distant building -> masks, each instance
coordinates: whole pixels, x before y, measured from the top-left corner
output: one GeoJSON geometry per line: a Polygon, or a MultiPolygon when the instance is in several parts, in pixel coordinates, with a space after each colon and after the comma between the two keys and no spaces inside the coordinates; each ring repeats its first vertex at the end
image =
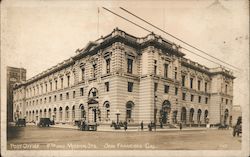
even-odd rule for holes
{"type": "Polygon", "coordinates": [[[14,106],[15,112],[13,116],[18,116],[27,117],[27,121],[34,121],[41,117],[49,117],[59,123],[71,123],[75,120],[85,119],[90,122],[96,122],[100,124],[109,124],[113,121],[119,120],[134,124],[138,124],[142,121],[146,123],[153,122],[166,124],[169,123],[175,124],[180,122],[190,125],[203,125],[209,121],[210,124],[224,123],[229,124],[232,117],[233,95],[233,83],[234,77],[231,71],[229,71],[222,67],[213,68],[209,68],[185,58],[185,54],[181,51],[181,47],[153,33],[141,38],[136,37],[118,29],[114,29],[112,33],[93,42],[90,42],[84,49],[78,50],[76,55],[31,78],[24,83],[17,86],[14,92],[14,106]]]}
{"type": "Polygon", "coordinates": [[[26,69],[22,68],[10,67],[8,65],[7,70],[7,122],[12,122],[13,120],[13,88],[16,83],[18,83],[20,84],[26,81],[26,69]]]}

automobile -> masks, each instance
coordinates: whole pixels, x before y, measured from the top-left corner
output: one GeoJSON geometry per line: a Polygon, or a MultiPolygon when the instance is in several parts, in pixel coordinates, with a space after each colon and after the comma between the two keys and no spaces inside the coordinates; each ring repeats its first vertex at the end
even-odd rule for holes
{"type": "Polygon", "coordinates": [[[19,118],[16,122],[16,124],[15,125],[19,127],[20,126],[24,126],[25,128],[26,124],[26,120],[23,118],[19,118]]]}
{"type": "Polygon", "coordinates": [[[79,121],[77,122],[78,128],[82,131],[96,131],[97,129],[97,123],[88,123],[84,121],[79,121]]]}
{"type": "Polygon", "coordinates": [[[40,118],[40,120],[38,124],[39,127],[46,127],[47,126],[48,128],[50,124],[51,126],[51,123],[50,118],[40,118]]]}
{"type": "Polygon", "coordinates": [[[238,137],[241,132],[242,134],[242,117],[240,117],[242,116],[238,117],[236,125],[233,127],[233,136],[235,136],[237,134],[238,137]]]}

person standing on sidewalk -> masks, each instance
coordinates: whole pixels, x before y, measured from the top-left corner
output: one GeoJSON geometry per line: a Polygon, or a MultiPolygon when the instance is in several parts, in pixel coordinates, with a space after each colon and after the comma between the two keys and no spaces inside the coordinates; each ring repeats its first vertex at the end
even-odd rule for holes
{"type": "Polygon", "coordinates": [[[124,124],[124,129],[126,132],[127,128],[127,121],[125,121],[124,124]]]}
{"type": "Polygon", "coordinates": [[[182,122],[180,122],[180,130],[182,130],[182,122]]]}
{"type": "Polygon", "coordinates": [[[141,131],[143,131],[143,126],[144,128],[143,124],[143,121],[141,121],[141,131]]]}

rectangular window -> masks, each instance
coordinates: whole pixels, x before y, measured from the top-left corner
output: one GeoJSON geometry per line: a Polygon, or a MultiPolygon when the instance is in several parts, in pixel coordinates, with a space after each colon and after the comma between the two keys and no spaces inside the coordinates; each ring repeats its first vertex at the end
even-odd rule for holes
{"type": "Polygon", "coordinates": [[[82,68],[81,71],[81,75],[82,73],[81,78],[83,82],[85,79],[85,68],[82,68]]]}
{"type": "Polygon", "coordinates": [[[154,60],[154,75],[157,75],[157,60],[154,60]]]}
{"type": "Polygon", "coordinates": [[[227,87],[229,86],[225,85],[225,94],[227,94],[227,87]]]}
{"type": "Polygon", "coordinates": [[[66,95],[66,99],[69,99],[69,93],[67,91],[66,95]]]}
{"type": "Polygon", "coordinates": [[[190,78],[190,87],[192,90],[193,86],[193,78],[190,78]]]}
{"type": "Polygon", "coordinates": [[[231,99],[230,102],[232,106],[233,101],[231,99]]]}
{"type": "Polygon", "coordinates": [[[128,82],[128,92],[133,92],[133,82],[128,82]]]}
{"type": "Polygon", "coordinates": [[[228,99],[226,99],[226,104],[228,104],[228,99]]]}
{"type": "Polygon", "coordinates": [[[199,79],[198,82],[198,90],[200,90],[201,81],[199,79]]]}
{"type": "Polygon", "coordinates": [[[186,100],[186,93],[182,93],[182,100],[186,100]]]}
{"type": "Polygon", "coordinates": [[[84,94],[84,88],[80,88],[80,96],[83,96],[84,94]]]}
{"type": "Polygon", "coordinates": [[[109,82],[105,82],[106,93],[107,92],[109,91],[109,82]]]}
{"type": "Polygon", "coordinates": [[[177,72],[175,72],[175,77],[174,75],[176,81],[177,77],[177,72]]]}
{"type": "Polygon", "coordinates": [[[110,72],[110,58],[106,59],[106,73],[109,74],[110,72]]]}
{"type": "Polygon", "coordinates": [[[63,87],[63,78],[61,78],[61,90],[63,87]]]}
{"type": "Polygon", "coordinates": [[[164,77],[167,78],[168,76],[168,64],[164,64],[164,77]]]}
{"type": "Polygon", "coordinates": [[[205,104],[208,104],[208,98],[206,96],[205,100],[205,104]]]}
{"type": "Polygon", "coordinates": [[[50,91],[52,91],[52,82],[50,82],[50,91]]]}
{"type": "Polygon", "coordinates": [[[223,103],[223,98],[221,98],[221,102],[223,103]]]}
{"type": "Polygon", "coordinates": [[[45,84],[45,90],[47,93],[47,84],[45,84]]]}
{"type": "Polygon", "coordinates": [[[205,82],[205,92],[207,92],[207,82],[205,82]]]}
{"type": "Polygon", "coordinates": [[[154,91],[156,92],[158,88],[158,83],[154,83],[154,91]]]}
{"type": "Polygon", "coordinates": [[[175,95],[178,95],[178,87],[175,87],[175,95]]]}
{"type": "Polygon", "coordinates": [[[73,98],[75,98],[75,91],[73,91],[73,98]]]}
{"type": "Polygon", "coordinates": [[[93,78],[97,77],[96,76],[96,64],[93,64],[93,78]]]}
{"type": "Polygon", "coordinates": [[[185,84],[185,77],[186,76],[182,75],[182,85],[184,88],[185,84]]]}
{"type": "Polygon", "coordinates": [[[199,96],[198,101],[200,104],[201,102],[201,96],[199,96]]]}
{"type": "Polygon", "coordinates": [[[169,93],[169,86],[168,85],[164,85],[164,93],[169,93]]]}
{"type": "Polygon", "coordinates": [[[54,95],[54,101],[56,101],[57,97],[58,96],[54,95]]]}
{"type": "Polygon", "coordinates": [[[57,80],[55,80],[55,90],[57,90],[57,80]]]}
{"type": "Polygon", "coordinates": [[[191,100],[193,103],[194,97],[194,95],[191,95],[191,100]]]}
{"type": "Polygon", "coordinates": [[[131,73],[132,75],[133,64],[133,60],[129,58],[127,60],[127,73],[131,73]]]}
{"type": "Polygon", "coordinates": [[[49,102],[51,102],[51,95],[49,98],[49,102]]]}
{"type": "Polygon", "coordinates": [[[67,79],[67,87],[71,86],[70,85],[70,76],[68,74],[67,79]]]}
{"type": "MultiPolygon", "coordinates": [[[[47,101],[46,96],[44,99],[44,103],[48,102],[47,101]]],[[[33,102],[34,102],[34,101],[33,100],[33,102]]]]}
{"type": "Polygon", "coordinates": [[[62,100],[62,94],[60,94],[60,100],[62,100]]]}

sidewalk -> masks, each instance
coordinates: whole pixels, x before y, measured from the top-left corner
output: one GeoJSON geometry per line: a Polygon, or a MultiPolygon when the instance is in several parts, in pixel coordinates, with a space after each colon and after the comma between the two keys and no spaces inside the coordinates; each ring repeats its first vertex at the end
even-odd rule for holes
{"type": "MultiPolygon", "coordinates": [[[[98,126],[97,129],[97,131],[110,132],[124,132],[124,130],[123,128],[116,130],[112,127],[108,126],[98,126]]],[[[185,127],[187,128],[182,128],[181,132],[182,131],[200,131],[204,130],[219,129],[217,128],[213,128],[197,127],[185,127]]],[[[51,127],[57,128],[61,128],[74,129],[78,130],[78,127],[76,126],[65,124],[57,124],[55,125],[51,125],[51,127]]],[[[156,132],[175,131],[179,131],[181,129],[177,128],[158,128],[157,127],[156,132]]],[[[128,127],[127,132],[141,132],[141,129],[138,127],[128,127]]],[[[142,131],[144,132],[148,132],[148,128],[146,128],[142,131]]],[[[153,128],[152,132],[155,132],[153,128]]]]}

